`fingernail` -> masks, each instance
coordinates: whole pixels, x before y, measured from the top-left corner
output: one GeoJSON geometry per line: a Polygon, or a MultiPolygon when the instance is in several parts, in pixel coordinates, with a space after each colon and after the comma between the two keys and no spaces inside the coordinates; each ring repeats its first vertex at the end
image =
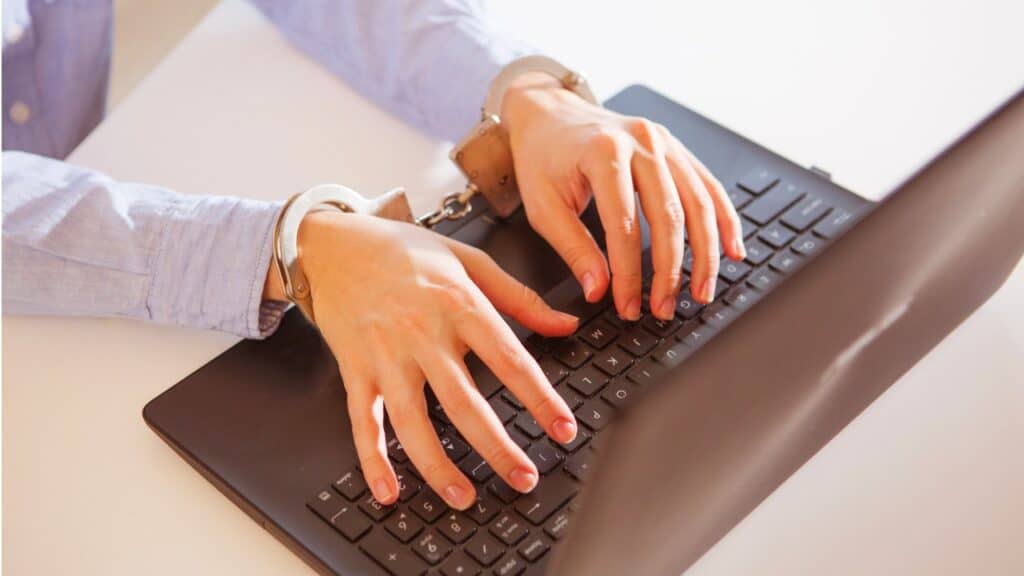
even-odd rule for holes
{"type": "Polygon", "coordinates": [[[745,259],[746,255],[745,247],[743,242],[741,238],[736,238],[733,242],[733,249],[734,253],[738,255],[739,259],[745,259]]]}
{"type": "Polygon", "coordinates": [[[659,313],[662,317],[667,319],[672,317],[674,313],[675,303],[675,298],[671,296],[664,299],[659,307],[659,313]]]}
{"type": "Polygon", "coordinates": [[[639,298],[633,298],[629,303],[626,308],[626,319],[633,321],[638,320],[640,316],[640,309],[641,303],[639,298]]]}
{"type": "Polygon", "coordinates": [[[521,467],[513,470],[510,474],[510,482],[513,488],[524,493],[531,491],[535,486],[537,482],[537,475],[531,469],[521,467]]]}
{"type": "Polygon", "coordinates": [[[467,493],[464,489],[456,484],[451,484],[445,488],[445,497],[449,504],[458,508],[466,507],[466,501],[465,503],[467,493]]]}
{"type": "Polygon", "coordinates": [[[567,419],[560,419],[555,420],[553,427],[557,439],[561,444],[566,444],[574,440],[577,433],[577,428],[574,422],[567,419]]]}
{"type": "Polygon", "coordinates": [[[579,319],[577,316],[559,311],[556,311],[557,315],[564,320],[568,322],[578,323],[579,319]]]}
{"type": "Polygon", "coordinates": [[[713,300],[714,296],[716,280],[712,277],[705,280],[702,286],[701,295],[704,301],[709,303],[713,300]]]}
{"type": "Polygon", "coordinates": [[[373,493],[375,498],[380,502],[387,502],[393,497],[389,483],[384,479],[379,479],[373,482],[373,493]]]}
{"type": "Polygon", "coordinates": [[[596,288],[596,283],[593,276],[590,272],[585,272],[582,277],[582,286],[585,296],[588,301],[592,299],[596,288]]]}

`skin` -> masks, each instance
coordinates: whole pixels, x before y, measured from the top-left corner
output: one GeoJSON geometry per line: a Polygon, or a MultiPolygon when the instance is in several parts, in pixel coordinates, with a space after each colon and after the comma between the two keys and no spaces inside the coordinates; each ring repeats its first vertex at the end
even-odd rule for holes
{"type": "MultiPolygon", "coordinates": [[[[578,319],[549,308],[536,293],[512,278],[482,251],[413,225],[353,214],[318,212],[305,217],[299,231],[300,264],[309,279],[318,326],[337,359],[346,390],[355,444],[368,486],[379,501],[388,505],[398,499],[398,483],[386,452],[384,411],[411,461],[434,491],[456,509],[467,509],[476,499],[475,487],[446,456],[428,417],[425,393],[427,382],[460,433],[507,484],[524,493],[533,489],[539,477],[535,466],[510,437],[475,385],[464,363],[465,354],[472,350],[520,400],[553,440],[566,444],[576,437],[576,418],[500,315],[500,311],[540,335],[566,337],[578,329],[578,319]]],[[[642,118],[626,117],[587,103],[546,75],[525,74],[505,93],[501,116],[510,136],[518,182],[528,220],[570,266],[589,301],[600,300],[610,287],[619,316],[635,321],[640,315],[642,277],[639,214],[641,209],[651,226],[654,273],[650,296],[652,314],[671,319],[680,289],[685,233],[694,252],[692,295],[698,301],[711,302],[718,272],[720,238],[727,257],[742,261],[745,255],[738,217],[721,185],[699,161],[663,127],[642,118]],[[608,260],[578,218],[591,200],[595,200],[607,236],[608,260]]],[[[264,288],[265,299],[286,300],[280,280],[271,266],[264,288]]]]}

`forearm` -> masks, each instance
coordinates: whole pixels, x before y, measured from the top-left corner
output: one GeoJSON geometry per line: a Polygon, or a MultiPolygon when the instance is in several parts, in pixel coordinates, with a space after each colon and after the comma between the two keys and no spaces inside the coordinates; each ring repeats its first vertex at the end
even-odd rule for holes
{"type": "Polygon", "coordinates": [[[185,195],[160,187],[119,182],[87,169],[28,154],[4,152],[3,245],[4,313],[14,313],[125,317],[229,332],[250,338],[264,335],[275,327],[282,307],[261,307],[264,280],[269,266],[272,226],[280,205],[236,198],[185,195]]]}
{"type": "Polygon", "coordinates": [[[466,0],[397,1],[323,0],[316,2],[278,2],[271,0],[251,0],[279,27],[289,40],[371,100],[435,137],[453,140],[460,138],[477,120],[490,81],[507,62],[523,53],[523,48],[486,21],[479,3],[466,0]]]}

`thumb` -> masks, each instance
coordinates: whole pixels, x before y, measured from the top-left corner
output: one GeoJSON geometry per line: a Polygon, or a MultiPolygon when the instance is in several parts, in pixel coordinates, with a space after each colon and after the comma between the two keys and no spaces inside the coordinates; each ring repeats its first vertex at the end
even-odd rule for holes
{"type": "Polygon", "coordinates": [[[579,320],[575,316],[554,310],[534,291],[503,270],[490,256],[478,249],[452,240],[449,246],[462,263],[470,278],[499,311],[511,317],[528,329],[545,336],[568,336],[577,330],[579,320]]]}

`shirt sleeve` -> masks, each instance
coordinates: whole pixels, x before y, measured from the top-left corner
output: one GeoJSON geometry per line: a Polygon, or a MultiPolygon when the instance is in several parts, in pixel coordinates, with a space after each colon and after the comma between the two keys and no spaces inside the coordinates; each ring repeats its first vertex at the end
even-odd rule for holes
{"type": "Polygon", "coordinates": [[[528,50],[485,19],[480,4],[472,0],[314,0],[299,2],[282,2],[275,0],[250,0],[272,20],[291,42],[374,102],[429,134],[448,140],[458,140],[478,121],[489,83],[505,64],[528,50]]]}
{"type": "Polygon", "coordinates": [[[124,317],[227,332],[253,338],[266,336],[276,328],[287,304],[262,301],[262,290],[271,259],[272,229],[281,204],[228,197],[186,195],[155,186],[115,181],[100,173],[55,160],[20,152],[3,152],[3,313],[124,317]]]}

